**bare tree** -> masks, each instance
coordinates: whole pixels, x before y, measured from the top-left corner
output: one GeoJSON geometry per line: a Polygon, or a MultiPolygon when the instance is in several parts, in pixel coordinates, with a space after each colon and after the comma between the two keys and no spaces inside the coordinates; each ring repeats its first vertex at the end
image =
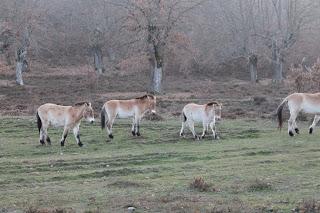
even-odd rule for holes
{"type": "Polygon", "coordinates": [[[150,92],[155,93],[161,93],[162,91],[163,68],[165,63],[165,56],[167,49],[169,40],[168,39],[173,32],[184,17],[184,15],[204,2],[205,0],[192,1],[166,0],[143,0],[141,1],[124,1],[118,4],[125,8],[128,14],[127,21],[128,29],[137,35],[143,37],[146,42],[146,50],[149,56],[149,60],[151,67],[151,75],[150,92]]]}
{"type": "MultiPolygon", "coordinates": [[[[28,1],[18,0],[9,1],[3,2],[5,8],[7,8],[6,15],[6,25],[9,26],[3,35],[4,46],[5,50],[9,52],[9,46],[15,46],[16,70],[16,83],[20,85],[24,85],[22,73],[27,70],[28,66],[27,55],[30,44],[30,36],[32,31],[32,27],[34,27],[35,23],[36,6],[39,0],[32,0],[28,1]],[[8,38],[7,34],[9,34],[10,38],[8,38]]],[[[9,65],[10,63],[10,57],[8,52],[7,59],[9,65]]]]}
{"type": "Polygon", "coordinates": [[[283,0],[271,0],[269,1],[263,1],[259,2],[259,8],[261,11],[259,18],[261,22],[259,33],[255,34],[264,40],[264,44],[271,50],[271,59],[273,71],[273,80],[276,82],[281,82],[283,79],[284,62],[288,54],[288,50],[296,43],[299,38],[299,35],[305,24],[309,22],[313,14],[312,10],[314,10],[318,4],[314,1],[283,0]]]}

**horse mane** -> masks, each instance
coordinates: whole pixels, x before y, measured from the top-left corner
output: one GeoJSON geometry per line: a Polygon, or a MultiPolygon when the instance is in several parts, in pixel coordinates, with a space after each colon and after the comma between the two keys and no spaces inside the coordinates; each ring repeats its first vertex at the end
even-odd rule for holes
{"type": "Polygon", "coordinates": [[[216,105],[220,105],[218,102],[214,101],[212,102],[210,102],[205,105],[209,106],[216,105]]]}
{"type": "Polygon", "coordinates": [[[79,102],[74,104],[76,105],[74,106],[81,106],[85,104],[89,105],[89,102],[79,102]]]}
{"type": "Polygon", "coordinates": [[[134,98],[138,100],[143,100],[149,97],[150,98],[153,100],[155,97],[153,95],[147,94],[145,95],[144,95],[140,97],[134,98]]]}

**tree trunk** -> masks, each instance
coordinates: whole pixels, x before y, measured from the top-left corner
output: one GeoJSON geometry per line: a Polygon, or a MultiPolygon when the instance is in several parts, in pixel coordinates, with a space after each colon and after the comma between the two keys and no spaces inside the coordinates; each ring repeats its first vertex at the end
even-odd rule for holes
{"type": "Polygon", "coordinates": [[[99,73],[97,74],[102,74],[104,71],[103,59],[102,52],[101,48],[97,47],[95,47],[93,51],[94,53],[94,62],[95,70],[99,73]]]}
{"type": "Polygon", "coordinates": [[[273,73],[273,81],[276,82],[281,82],[283,79],[283,57],[281,53],[280,49],[277,45],[276,41],[273,41],[272,44],[272,55],[273,73]]]}
{"type": "Polygon", "coordinates": [[[162,70],[162,64],[157,62],[156,62],[152,71],[151,91],[152,93],[156,94],[160,94],[162,91],[162,70]]]}
{"type": "Polygon", "coordinates": [[[30,41],[30,30],[28,26],[27,26],[24,31],[23,36],[21,39],[20,47],[16,50],[16,83],[19,85],[24,85],[22,75],[23,72],[27,70],[28,63],[27,60],[27,48],[29,47],[30,41]]]}
{"type": "Polygon", "coordinates": [[[258,78],[257,77],[257,64],[258,60],[257,55],[253,54],[249,56],[249,69],[251,78],[251,82],[254,83],[256,83],[258,78]]]}
{"type": "Polygon", "coordinates": [[[16,65],[16,82],[17,84],[22,86],[24,85],[22,77],[23,67],[23,62],[19,62],[19,60],[16,65]]]}
{"type": "Polygon", "coordinates": [[[26,71],[28,63],[26,58],[27,52],[25,49],[21,48],[19,48],[16,52],[16,83],[19,85],[24,85],[22,75],[23,72],[26,71]]]}

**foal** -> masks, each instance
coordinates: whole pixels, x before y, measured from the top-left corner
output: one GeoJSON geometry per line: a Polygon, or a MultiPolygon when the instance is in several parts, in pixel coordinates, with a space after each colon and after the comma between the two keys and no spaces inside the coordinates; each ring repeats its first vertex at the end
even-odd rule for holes
{"type": "Polygon", "coordinates": [[[299,134],[299,130],[296,123],[296,119],[300,111],[304,111],[306,113],[311,114],[315,114],[315,116],[312,124],[309,128],[309,133],[312,134],[313,130],[320,119],[320,93],[313,93],[315,94],[307,93],[293,93],[285,98],[278,107],[277,109],[277,113],[279,128],[281,129],[283,124],[282,113],[283,108],[287,102],[290,113],[290,117],[288,121],[288,133],[290,136],[294,136],[294,134],[293,130],[298,134],[299,134]]]}
{"type": "Polygon", "coordinates": [[[101,125],[102,129],[106,128],[109,138],[113,138],[112,132],[112,128],[114,121],[117,116],[120,118],[126,118],[133,117],[132,130],[131,128],[132,135],[140,136],[139,128],[141,119],[145,113],[149,111],[154,114],[156,113],[155,108],[156,110],[156,97],[152,95],[145,95],[138,98],[127,100],[111,100],[106,102],[103,106],[101,112],[101,125]]]}
{"type": "Polygon", "coordinates": [[[195,139],[201,139],[197,135],[194,129],[194,122],[202,122],[203,126],[203,132],[201,136],[202,139],[203,137],[204,138],[208,130],[209,125],[211,129],[213,134],[214,139],[218,139],[218,137],[216,133],[216,128],[215,126],[216,120],[221,120],[221,116],[222,104],[221,104],[217,102],[212,102],[202,105],[200,105],[192,103],[185,105],[182,111],[183,116],[182,127],[181,126],[180,136],[184,136],[184,129],[185,125],[188,125],[195,139]]]}
{"type": "Polygon", "coordinates": [[[48,135],[47,130],[49,126],[58,127],[64,127],[63,135],[60,142],[62,147],[64,146],[65,140],[69,131],[69,130],[73,129],[73,133],[77,142],[80,147],[84,145],[80,141],[79,127],[82,119],[83,118],[92,123],[94,122],[94,113],[90,102],[82,102],[82,103],[78,103],[73,106],[64,106],[48,103],[40,106],[37,111],[37,122],[40,135],[40,142],[43,146],[46,140],[48,144],[51,144],[51,141],[48,135]]]}

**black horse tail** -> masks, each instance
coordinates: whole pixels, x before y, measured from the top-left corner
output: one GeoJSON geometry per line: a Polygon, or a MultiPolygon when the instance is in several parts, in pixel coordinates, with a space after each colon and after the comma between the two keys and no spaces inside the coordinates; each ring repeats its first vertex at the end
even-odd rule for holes
{"type": "Polygon", "coordinates": [[[42,127],[42,122],[40,117],[38,113],[38,111],[36,115],[37,120],[37,124],[39,132],[39,134],[42,127]]]}
{"type": "Polygon", "coordinates": [[[184,112],[182,112],[183,116],[183,122],[186,122],[187,118],[184,112]]]}
{"type": "Polygon", "coordinates": [[[276,114],[277,114],[278,122],[278,128],[281,130],[283,124],[282,111],[284,107],[287,102],[287,98],[285,98],[279,106],[278,106],[276,114]]]}
{"type": "Polygon", "coordinates": [[[101,128],[104,129],[105,128],[106,120],[106,111],[104,106],[103,105],[101,112],[101,128]]]}

